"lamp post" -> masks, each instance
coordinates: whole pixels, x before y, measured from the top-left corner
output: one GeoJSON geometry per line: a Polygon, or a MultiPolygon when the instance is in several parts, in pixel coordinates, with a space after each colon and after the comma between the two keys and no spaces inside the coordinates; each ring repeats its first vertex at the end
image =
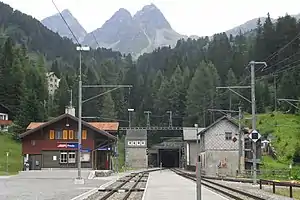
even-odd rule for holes
{"type": "Polygon", "coordinates": [[[78,92],[79,90],[78,101],[78,107],[79,105],[78,114],[78,153],[78,157],[77,161],[78,169],[78,176],[75,180],[75,184],[84,184],[84,179],[82,179],[81,174],[81,143],[82,125],[82,71],[81,73],[82,63],[81,52],[84,51],[89,51],[90,49],[90,47],[86,47],[78,46],[77,45],[76,50],[79,51],[79,87],[78,92]]]}
{"type": "Polygon", "coordinates": [[[131,112],[134,112],[134,109],[133,108],[129,108],[128,110],[129,116],[128,115],[129,119],[129,128],[131,128],[131,112]]]}
{"type": "Polygon", "coordinates": [[[196,159],[197,164],[196,175],[197,175],[196,190],[197,196],[197,200],[201,200],[201,163],[199,158],[200,154],[200,140],[198,134],[198,124],[194,124],[194,126],[196,129],[197,145],[197,161],[196,159]]]}
{"type": "Polygon", "coordinates": [[[6,170],[7,176],[9,173],[9,169],[8,171],[9,167],[9,163],[8,160],[9,156],[9,152],[6,152],[6,170]]]}

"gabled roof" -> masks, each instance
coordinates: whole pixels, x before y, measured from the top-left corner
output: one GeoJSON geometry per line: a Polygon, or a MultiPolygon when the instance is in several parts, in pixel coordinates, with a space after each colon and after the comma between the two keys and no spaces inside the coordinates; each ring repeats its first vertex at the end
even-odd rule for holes
{"type": "MultiPolygon", "coordinates": [[[[117,122],[87,122],[87,123],[96,128],[100,130],[107,131],[116,131],[114,132],[118,131],[119,125],[119,123],[117,122]]],[[[47,122],[31,122],[26,129],[29,130],[36,128],[42,125],[47,122]]]]}
{"type": "Polygon", "coordinates": [[[6,111],[7,109],[7,112],[11,113],[11,111],[8,107],[4,106],[1,102],[0,105],[0,107],[3,107],[6,111]]]}
{"type": "Polygon", "coordinates": [[[220,118],[213,123],[211,124],[207,127],[198,133],[197,135],[202,134],[204,133],[217,124],[223,120],[226,120],[231,123],[235,126],[238,127],[239,125],[233,120],[229,117],[228,116],[224,116],[220,118]]]}
{"type": "MultiPolygon", "coordinates": [[[[62,115],[57,117],[47,122],[42,123],[38,124],[31,123],[28,127],[32,129],[30,129],[23,133],[18,136],[21,138],[22,138],[34,132],[50,125],[63,119],[67,117],[74,120],[74,121],[78,122],[78,118],[73,116],[69,114],[64,114],[62,115]],[[40,126],[37,126],[38,125],[40,126]]],[[[107,136],[107,137],[115,140],[116,138],[116,137],[103,130],[101,130],[97,128],[82,120],[82,124],[87,127],[103,135],[107,136]]]]}

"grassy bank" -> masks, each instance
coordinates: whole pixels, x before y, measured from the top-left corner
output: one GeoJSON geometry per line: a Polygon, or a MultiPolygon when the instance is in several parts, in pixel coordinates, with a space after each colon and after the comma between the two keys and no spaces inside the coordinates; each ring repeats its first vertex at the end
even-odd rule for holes
{"type": "Polygon", "coordinates": [[[6,175],[7,173],[7,163],[8,165],[8,173],[11,174],[15,174],[22,169],[22,164],[21,147],[21,143],[17,142],[18,141],[13,140],[11,135],[6,133],[0,133],[0,175],[6,175]],[[7,156],[7,152],[9,152],[8,157],[7,156]]]}

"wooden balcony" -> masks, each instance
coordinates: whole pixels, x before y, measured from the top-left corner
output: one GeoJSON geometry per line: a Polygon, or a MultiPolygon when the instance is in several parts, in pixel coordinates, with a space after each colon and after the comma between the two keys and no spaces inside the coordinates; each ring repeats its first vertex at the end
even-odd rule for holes
{"type": "Polygon", "coordinates": [[[5,126],[13,124],[12,123],[12,121],[10,120],[0,120],[0,125],[5,125],[5,126]]]}

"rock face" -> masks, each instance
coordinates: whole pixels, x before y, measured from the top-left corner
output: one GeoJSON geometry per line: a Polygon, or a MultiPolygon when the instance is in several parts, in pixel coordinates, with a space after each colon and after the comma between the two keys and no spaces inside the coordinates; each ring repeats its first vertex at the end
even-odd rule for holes
{"type": "MultiPolygon", "coordinates": [[[[46,18],[41,21],[42,24],[54,32],[57,32],[60,36],[69,38],[73,40],[73,42],[77,42],[76,41],[69,29],[62,19],[59,13],[54,15],[46,18]]],[[[85,39],[84,38],[87,34],[86,30],[85,30],[77,20],[71,13],[69,10],[66,9],[61,12],[62,16],[63,16],[73,32],[76,38],[81,42],[85,39]]]]}
{"type": "Polygon", "coordinates": [[[137,56],[146,52],[152,52],[155,48],[168,45],[173,46],[176,44],[177,40],[184,37],[173,30],[168,22],[160,10],[153,4],[147,6],[145,6],[132,17],[130,13],[126,9],[122,8],[117,11],[110,19],[106,21],[104,25],[100,28],[88,34],[85,38],[83,43],[90,46],[94,47],[98,46],[97,42],[98,42],[101,47],[110,48],[117,50],[123,53],[130,53],[134,56],[137,56]],[[95,42],[94,35],[97,40],[95,42]]]}
{"type": "MultiPolygon", "coordinates": [[[[178,40],[186,37],[174,31],[171,26],[162,13],[153,3],[149,5],[145,6],[133,16],[131,16],[130,12],[123,8],[119,9],[113,16],[104,23],[102,27],[95,30],[87,34],[78,22],[67,9],[62,12],[62,13],[68,23],[76,36],[83,44],[88,45],[94,48],[99,47],[109,48],[125,53],[131,53],[133,57],[137,57],[143,53],[152,51],[156,48],[163,46],[175,46],[178,40]]],[[[42,20],[42,23],[51,30],[65,37],[72,38],[73,37],[61,18],[59,14],[57,14],[42,20]]]]}

